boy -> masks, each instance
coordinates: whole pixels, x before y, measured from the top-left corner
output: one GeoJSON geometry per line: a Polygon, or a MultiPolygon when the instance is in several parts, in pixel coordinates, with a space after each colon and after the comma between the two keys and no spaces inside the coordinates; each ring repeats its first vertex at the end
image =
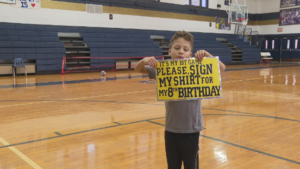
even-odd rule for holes
{"type": "MultiPolygon", "coordinates": [[[[166,111],[165,134],[165,145],[168,169],[181,169],[182,161],[183,161],[185,169],[194,169],[199,168],[198,164],[199,136],[199,132],[203,130],[203,126],[202,109],[201,100],[193,100],[189,101],[169,101],[165,102],[166,111]]],[[[169,53],[172,59],[176,59],[191,58],[193,54],[192,51],[193,46],[194,38],[191,34],[185,31],[179,31],[172,37],[170,46],[169,53]]],[[[156,74],[155,69],[157,66],[157,60],[153,57],[146,57],[139,61],[135,67],[135,72],[145,73],[149,74],[150,79],[155,79],[156,74]]],[[[202,61],[204,57],[212,57],[212,55],[206,51],[200,50],[195,53],[195,58],[202,61]]],[[[220,68],[223,72],[226,67],[221,61],[219,61],[220,68]]]]}

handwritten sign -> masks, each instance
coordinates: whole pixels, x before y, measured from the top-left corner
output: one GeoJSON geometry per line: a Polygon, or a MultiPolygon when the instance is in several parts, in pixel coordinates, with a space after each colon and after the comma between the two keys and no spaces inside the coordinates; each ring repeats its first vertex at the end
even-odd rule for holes
{"type": "Polygon", "coordinates": [[[174,60],[162,61],[158,62],[158,67],[156,68],[157,96],[159,101],[178,100],[193,100],[203,98],[213,98],[222,97],[221,79],[220,76],[219,61],[218,57],[213,57],[209,58],[204,58],[202,62],[198,61],[197,59],[181,60],[174,60]]]}

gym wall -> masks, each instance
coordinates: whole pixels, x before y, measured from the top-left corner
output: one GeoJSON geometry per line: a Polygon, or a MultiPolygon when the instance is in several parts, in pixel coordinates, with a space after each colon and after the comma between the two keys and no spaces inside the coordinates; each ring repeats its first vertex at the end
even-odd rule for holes
{"type": "MultiPolygon", "coordinates": [[[[231,31],[224,30],[219,30],[215,29],[215,16],[220,16],[227,17],[226,11],[213,9],[212,11],[207,9],[196,9],[196,13],[193,9],[185,13],[179,12],[175,10],[154,10],[146,8],[138,7],[137,8],[131,7],[110,6],[106,4],[103,4],[103,14],[91,14],[86,12],[86,4],[82,3],[77,3],[46,0],[41,0],[41,9],[34,10],[18,8],[5,4],[0,4],[0,22],[6,22],[32,24],[55,25],[76,26],[99,27],[126,28],[141,29],[164,30],[170,30],[174,31],[179,30],[185,30],[195,32],[227,33],[230,34],[234,32],[233,28],[231,31]],[[109,14],[113,14],[113,20],[109,20],[109,14]],[[211,21],[212,26],[208,25],[211,21]]],[[[165,0],[162,4],[169,6],[173,7],[171,8],[186,7],[178,4],[182,4],[186,1],[182,0],[173,1],[173,4],[165,3],[171,1],[165,0]]]]}
{"type": "MultiPolygon", "coordinates": [[[[169,30],[173,31],[180,30],[185,30],[193,32],[198,32],[221,33],[232,34],[234,31],[234,24],[230,31],[226,30],[219,30],[215,29],[215,16],[223,17],[227,17],[227,13],[224,11],[228,9],[228,6],[224,5],[224,0],[209,0],[209,9],[205,9],[189,8],[189,11],[176,11],[176,8],[188,8],[182,4],[185,4],[185,0],[161,0],[161,3],[151,4],[156,5],[164,6],[164,8],[159,9],[143,7],[142,5],[132,6],[120,5],[104,3],[97,3],[99,4],[103,4],[103,14],[92,14],[86,12],[86,5],[87,1],[76,1],[82,3],[74,3],[75,0],[61,0],[57,1],[45,0],[41,0],[41,9],[25,9],[13,7],[7,4],[0,4],[0,22],[22,23],[29,24],[55,25],[74,26],[99,27],[126,28],[141,29],[164,30],[169,30]],[[113,14],[113,20],[109,20],[109,14],[113,14]],[[221,8],[217,8],[217,4],[221,4],[221,8]],[[213,23],[210,28],[209,23],[213,23]]],[[[251,27],[253,31],[259,31],[260,34],[281,34],[298,33],[300,25],[287,26],[283,26],[283,32],[276,32],[279,25],[280,0],[248,0],[247,4],[249,7],[249,22],[247,27],[251,27]]],[[[139,0],[137,3],[140,4],[139,0]]]]}

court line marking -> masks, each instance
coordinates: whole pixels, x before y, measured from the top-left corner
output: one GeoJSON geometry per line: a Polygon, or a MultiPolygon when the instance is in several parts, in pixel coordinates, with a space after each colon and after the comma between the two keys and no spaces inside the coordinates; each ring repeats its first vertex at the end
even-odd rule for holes
{"type": "Polygon", "coordinates": [[[253,113],[241,112],[228,110],[214,109],[208,108],[204,108],[202,109],[210,110],[221,111],[225,111],[233,113],[237,113],[244,114],[244,115],[226,114],[204,114],[202,115],[208,116],[219,115],[234,116],[244,116],[259,117],[270,118],[284,120],[296,122],[299,122],[300,124],[300,120],[292,119],[291,119],[280,117],[265,115],[253,113]]]}
{"type": "MultiPolygon", "coordinates": [[[[35,169],[43,169],[39,166],[29,158],[13,146],[9,147],[7,147],[22,159],[35,169]]],[[[0,136],[0,142],[5,145],[10,145],[9,143],[2,138],[0,136]]]]}
{"type": "Polygon", "coordinates": [[[62,136],[62,134],[58,132],[54,132],[56,135],[61,136],[62,136]]]}
{"type": "MultiPolygon", "coordinates": [[[[156,90],[144,90],[142,91],[129,92],[123,93],[112,94],[102,95],[95,96],[85,97],[75,98],[69,99],[59,100],[62,101],[70,101],[82,99],[96,98],[99,97],[105,97],[109,96],[122,95],[126,94],[139,93],[154,91],[156,90]]],[[[10,105],[0,106],[0,108],[12,107],[19,106],[29,105],[36,104],[47,103],[51,102],[55,102],[58,100],[49,100],[51,101],[47,100],[49,101],[35,102],[30,103],[16,104],[10,105]]]]}
{"type": "MultiPolygon", "coordinates": [[[[27,87],[31,87],[38,86],[36,87],[44,86],[57,85],[61,85],[66,84],[64,85],[70,84],[74,84],[92,82],[99,82],[104,81],[101,79],[86,79],[84,80],[63,81],[59,81],[47,82],[36,83],[32,83],[25,85],[13,86],[15,85],[0,85],[0,89],[11,88],[27,87]]],[[[246,68],[228,69],[224,70],[227,71],[232,71],[249,70],[259,69],[272,68],[291,67],[299,67],[300,65],[290,65],[284,66],[278,65],[280,66],[262,67],[254,67],[246,68]]],[[[106,78],[106,81],[117,80],[131,79],[138,78],[145,78],[149,76],[147,75],[137,75],[139,76],[121,77],[110,77],[106,78]]]]}
{"type": "MultiPolygon", "coordinates": [[[[300,165],[300,162],[299,162],[285,158],[271,154],[267,153],[257,150],[243,146],[236,144],[232,143],[222,140],[215,138],[200,134],[200,137],[208,138],[209,139],[220,142],[231,145],[237,147],[251,151],[265,155],[279,159],[287,161],[293,163],[300,165]]],[[[146,120],[146,121],[157,125],[164,126],[166,125],[160,123],[154,122],[150,120],[146,120]]]]}
{"type": "MultiPolygon", "coordinates": [[[[222,82],[222,84],[225,83],[229,83],[243,81],[249,81],[261,79],[264,79],[264,75],[263,77],[254,78],[246,79],[234,79],[236,80],[222,82]]],[[[292,74],[288,74],[284,75],[277,75],[273,76],[273,78],[283,76],[290,75],[294,75],[292,74]]],[[[267,77],[269,77],[268,75],[267,77]]]]}
{"type": "Polygon", "coordinates": [[[276,66],[262,67],[255,67],[243,68],[229,69],[224,70],[227,71],[232,71],[247,70],[262,69],[273,68],[289,67],[299,67],[299,65],[288,65],[284,66],[278,65],[280,66],[276,66]]]}
{"type": "MultiPolygon", "coordinates": [[[[91,129],[87,130],[80,131],[72,133],[65,134],[61,134],[61,136],[55,136],[41,139],[24,142],[7,145],[0,147],[0,149],[3,148],[20,145],[32,143],[42,141],[48,140],[56,138],[78,134],[95,131],[105,129],[126,125],[143,122],[151,120],[163,119],[166,117],[157,117],[159,118],[154,118],[137,121],[127,123],[123,123],[118,125],[114,125],[98,128],[91,129]]],[[[205,109],[219,111],[231,112],[236,113],[240,113],[244,115],[228,114],[203,114],[203,116],[209,115],[207,116],[213,115],[218,116],[216,115],[227,116],[239,116],[258,117],[272,118],[276,119],[285,120],[296,122],[300,122],[300,120],[289,119],[272,116],[263,115],[251,113],[242,112],[225,110],[220,109],[216,109],[204,108],[205,109]]],[[[157,103],[156,105],[158,105],[157,103]]]]}
{"type": "Polygon", "coordinates": [[[113,122],[119,125],[123,125],[122,124],[118,122],[113,122]]]}
{"type": "MultiPolygon", "coordinates": [[[[45,82],[37,83],[28,83],[24,85],[25,84],[9,85],[0,85],[0,89],[14,88],[29,87],[39,87],[44,86],[59,85],[76,84],[92,82],[102,82],[105,80],[102,78],[98,79],[86,79],[80,80],[62,81],[45,82]]],[[[118,77],[106,77],[105,81],[121,80],[128,79],[132,79],[141,78],[150,77],[147,75],[136,75],[138,76],[134,76],[118,77]]]]}
{"type": "MultiPolygon", "coordinates": [[[[80,99],[91,98],[107,96],[112,96],[125,94],[136,93],[145,92],[143,91],[138,91],[134,92],[130,92],[124,93],[112,94],[96,96],[87,97],[77,98],[63,100],[61,101],[66,101],[80,99]]],[[[23,106],[25,105],[38,104],[51,102],[55,102],[53,101],[44,101],[40,102],[28,103],[12,105],[0,106],[0,108],[7,107],[23,106]]],[[[223,82],[221,83],[230,83],[240,81],[248,81],[252,79],[246,79],[244,80],[237,80],[233,81],[223,82]]],[[[296,100],[300,99],[300,98],[283,97],[280,98],[292,99],[296,99],[296,100]]],[[[257,94],[255,95],[259,95],[272,97],[276,97],[277,96],[267,95],[257,94]]],[[[244,93],[246,92],[231,91],[231,92],[244,93]]],[[[258,78],[251,78],[254,79],[259,79],[264,77],[260,77],[258,78]]],[[[254,94],[256,93],[245,93],[248,94],[254,94]]],[[[280,76],[286,76],[284,75],[277,75],[280,76]]],[[[154,90],[147,90],[150,91],[156,91],[154,90]]],[[[225,91],[230,91],[228,90],[222,90],[225,91]]]]}
{"type": "MultiPolygon", "coordinates": [[[[246,114],[254,116],[262,116],[267,118],[271,118],[285,120],[296,122],[300,122],[300,120],[284,118],[282,117],[271,116],[262,114],[252,113],[242,112],[229,110],[215,109],[209,108],[205,108],[203,107],[202,109],[208,110],[223,111],[235,113],[246,114]]],[[[112,103],[118,103],[125,104],[123,103],[130,104],[141,104],[152,105],[156,105],[163,106],[164,104],[147,103],[132,102],[128,102],[112,101],[105,101],[89,100],[70,100],[72,101],[89,102],[95,102],[112,103]]],[[[53,100],[56,101],[71,101],[69,100],[53,100]]],[[[205,115],[210,115],[208,114],[202,114],[205,115]]],[[[226,114],[224,115],[228,115],[230,114],[226,114]]],[[[116,124],[119,122],[115,122],[116,124]]]]}
{"type": "Polygon", "coordinates": [[[148,122],[159,125],[164,126],[166,126],[160,123],[154,122],[150,120],[145,120],[148,122]]]}
{"type": "Polygon", "coordinates": [[[293,163],[300,165],[300,162],[295,161],[293,160],[278,156],[268,153],[267,153],[257,150],[243,146],[236,144],[232,143],[222,140],[211,137],[204,135],[199,134],[201,135],[199,136],[206,138],[216,141],[231,145],[237,147],[251,151],[265,155],[279,159],[287,161],[293,163]]]}
{"type": "Polygon", "coordinates": [[[241,93],[255,95],[261,96],[274,97],[278,97],[288,99],[292,99],[299,100],[300,98],[288,97],[279,96],[271,95],[263,94],[259,94],[251,92],[242,92],[238,91],[226,90],[222,90],[225,92],[232,92],[241,93]]]}
{"type": "MultiPolygon", "coordinates": [[[[163,119],[166,117],[157,117],[159,118],[154,118],[143,120],[120,124],[118,125],[109,126],[87,130],[77,132],[66,134],[61,134],[61,136],[58,136],[52,137],[36,140],[9,145],[7,145],[0,147],[0,149],[9,147],[8,148],[13,146],[27,144],[35,142],[43,141],[51,139],[64,137],[67,136],[79,134],[89,132],[116,127],[133,124],[135,123],[146,122],[154,123],[154,124],[163,126],[165,125],[155,122],[154,122],[151,120],[163,119]]],[[[232,143],[217,139],[218,138],[215,138],[203,135],[200,135],[200,136],[211,139],[217,141],[221,142],[234,146],[242,148],[247,150],[252,151],[269,156],[283,160],[297,164],[299,164],[300,166],[300,162],[299,162],[285,158],[271,154],[267,153],[257,150],[252,149],[247,147],[242,146],[232,143]]],[[[236,115],[239,116],[258,117],[267,117],[264,115],[236,115]]],[[[214,115],[224,115],[227,116],[227,115],[236,116],[235,114],[215,114],[214,115]]],[[[229,110],[213,109],[211,110],[227,111],[229,110]]],[[[243,113],[245,112],[241,112],[233,111],[232,112],[239,113],[243,113]]],[[[213,115],[212,113],[208,115],[213,115]]],[[[205,114],[204,114],[202,115],[207,115],[205,114]]]]}
{"type": "MultiPolygon", "coordinates": [[[[136,93],[148,92],[153,91],[157,91],[155,90],[145,90],[143,91],[139,91],[131,92],[121,93],[113,94],[101,95],[97,96],[85,97],[69,99],[61,100],[54,100],[38,102],[27,103],[19,104],[10,105],[0,106],[0,108],[12,107],[19,106],[29,105],[36,104],[46,103],[60,101],[72,101],[80,99],[87,99],[92,98],[103,97],[119,95],[129,94],[136,93]]],[[[278,97],[288,99],[292,99],[299,100],[300,98],[286,97],[270,95],[260,94],[248,92],[244,92],[228,90],[223,90],[223,92],[234,92],[238,93],[251,94],[261,96],[274,97],[278,97]]],[[[12,100],[15,101],[19,101],[17,100],[12,100]]],[[[22,101],[24,101],[23,99],[22,101]]]]}

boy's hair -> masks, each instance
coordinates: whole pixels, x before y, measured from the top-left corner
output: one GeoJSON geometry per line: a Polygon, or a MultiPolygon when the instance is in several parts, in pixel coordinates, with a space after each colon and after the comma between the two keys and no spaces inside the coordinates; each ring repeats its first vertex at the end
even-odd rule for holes
{"type": "Polygon", "coordinates": [[[184,38],[185,40],[190,42],[191,46],[191,50],[192,52],[194,42],[194,38],[192,34],[183,30],[184,31],[177,31],[173,36],[170,42],[170,48],[172,48],[174,41],[178,39],[179,38],[184,38]]]}

